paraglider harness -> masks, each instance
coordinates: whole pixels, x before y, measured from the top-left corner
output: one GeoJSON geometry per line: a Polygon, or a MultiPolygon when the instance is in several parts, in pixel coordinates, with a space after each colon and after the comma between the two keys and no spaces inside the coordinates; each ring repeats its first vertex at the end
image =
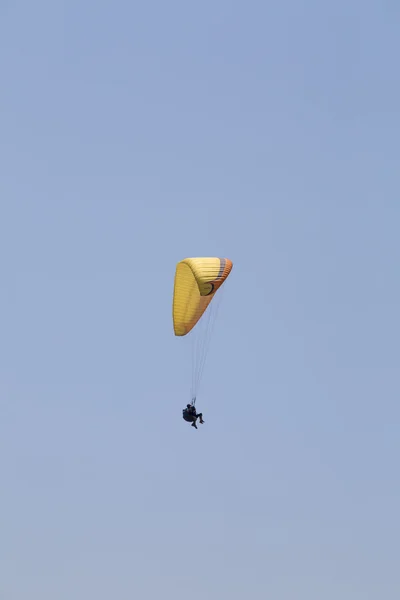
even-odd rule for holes
{"type": "Polygon", "coordinates": [[[195,405],[195,399],[196,401],[195,397],[190,405],[189,403],[186,408],[182,410],[183,414],[183,419],[188,422],[192,422],[196,420],[197,416],[195,405]]]}

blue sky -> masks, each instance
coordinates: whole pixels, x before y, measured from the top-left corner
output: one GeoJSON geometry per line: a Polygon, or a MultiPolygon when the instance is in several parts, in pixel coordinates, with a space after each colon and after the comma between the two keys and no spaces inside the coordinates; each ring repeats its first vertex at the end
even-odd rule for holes
{"type": "Polygon", "coordinates": [[[394,2],[239,2],[223,0],[197,2],[60,1],[5,2],[0,5],[1,73],[0,116],[0,252],[2,268],[0,370],[1,417],[0,422],[0,597],[5,600],[159,599],[390,600],[400,597],[399,375],[399,165],[400,87],[398,74],[400,7],[394,2]],[[187,341],[173,336],[171,310],[175,264],[184,257],[205,255],[230,257],[235,266],[227,282],[198,401],[207,423],[196,432],[180,418],[190,392],[190,358],[187,341]]]}

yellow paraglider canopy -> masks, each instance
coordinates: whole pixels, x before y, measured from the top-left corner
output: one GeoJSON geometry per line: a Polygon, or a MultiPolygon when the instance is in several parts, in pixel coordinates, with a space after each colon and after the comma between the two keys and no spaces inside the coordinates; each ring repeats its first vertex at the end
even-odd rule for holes
{"type": "Polygon", "coordinates": [[[192,349],[192,385],[191,389],[192,405],[195,403],[207,356],[212,332],[218,309],[220,297],[209,306],[218,290],[230,274],[233,265],[231,259],[214,257],[198,257],[194,258],[187,258],[178,263],[176,267],[173,298],[173,324],[175,336],[185,336],[195,328],[194,332],[189,336],[192,349]]]}
{"type": "Polygon", "coordinates": [[[186,258],[177,264],[175,278],[173,304],[173,321],[175,336],[184,336],[190,332],[199,320],[209,305],[218,289],[230,274],[232,267],[232,261],[226,258],[208,257],[201,257],[197,258],[186,258]]]}

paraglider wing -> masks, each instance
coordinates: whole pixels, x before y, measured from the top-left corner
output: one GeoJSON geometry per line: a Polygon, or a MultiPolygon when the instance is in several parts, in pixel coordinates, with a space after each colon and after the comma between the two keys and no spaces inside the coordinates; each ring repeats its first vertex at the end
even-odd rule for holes
{"type": "Polygon", "coordinates": [[[217,291],[229,275],[233,266],[231,260],[226,258],[205,257],[201,258],[186,258],[177,264],[175,276],[173,303],[173,322],[175,336],[185,336],[193,329],[206,310],[217,291]]]}

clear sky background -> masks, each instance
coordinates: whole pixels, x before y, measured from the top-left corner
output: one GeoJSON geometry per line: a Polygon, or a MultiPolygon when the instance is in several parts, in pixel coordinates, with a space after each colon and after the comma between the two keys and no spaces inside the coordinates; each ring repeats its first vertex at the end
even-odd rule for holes
{"type": "Polygon", "coordinates": [[[223,600],[396,600],[400,597],[399,284],[400,5],[393,1],[204,1],[2,0],[0,7],[0,259],[1,263],[0,426],[0,600],[223,600]],[[175,264],[184,257],[205,255],[230,257],[235,265],[226,286],[198,401],[207,422],[196,431],[181,419],[181,410],[190,398],[190,358],[187,341],[173,336],[171,307],[175,264]]]}

